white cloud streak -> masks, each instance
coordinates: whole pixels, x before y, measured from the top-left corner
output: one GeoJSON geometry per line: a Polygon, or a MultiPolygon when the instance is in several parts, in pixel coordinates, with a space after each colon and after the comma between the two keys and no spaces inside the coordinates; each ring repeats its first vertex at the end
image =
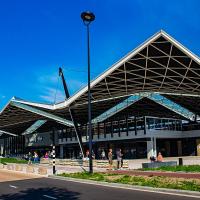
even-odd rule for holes
{"type": "Polygon", "coordinates": [[[53,103],[60,102],[65,100],[65,96],[64,92],[58,89],[57,90],[54,88],[45,88],[44,90],[44,94],[39,96],[41,97],[40,98],[46,101],[46,102],[53,103]]]}
{"type": "MultiPolygon", "coordinates": [[[[65,95],[62,82],[60,76],[59,78],[58,73],[54,73],[56,72],[52,73],[49,73],[45,75],[39,76],[37,79],[37,90],[41,91],[40,92],[39,98],[44,101],[48,103],[57,103],[65,100],[65,95]]],[[[71,78],[72,79],[67,78],[66,80],[70,95],[73,95],[74,93],[85,85],[85,82],[75,79],[71,78]]]]}

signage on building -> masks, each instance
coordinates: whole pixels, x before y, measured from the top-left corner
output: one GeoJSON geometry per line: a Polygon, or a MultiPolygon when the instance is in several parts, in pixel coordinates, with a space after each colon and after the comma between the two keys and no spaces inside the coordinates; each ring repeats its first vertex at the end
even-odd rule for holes
{"type": "Polygon", "coordinates": [[[49,133],[37,133],[33,134],[30,134],[25,136],[26,146],[50,146],[52,142],[51,142],[49,133]]]}
{"type": "Polygon", "coordinates": [[[37,137],[33,137],[27,138],[30,140],[28,142],[32,143],[36,143],[41,142],[43,141],[43,137],[41,136],[35,136],[37,137]]]}

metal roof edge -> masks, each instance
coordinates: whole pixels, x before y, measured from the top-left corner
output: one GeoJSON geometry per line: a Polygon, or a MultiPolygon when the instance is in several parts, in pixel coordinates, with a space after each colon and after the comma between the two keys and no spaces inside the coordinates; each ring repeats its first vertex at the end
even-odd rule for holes
{"type": "Polygon", "coordinates": [[[46,108],[44,109],[54,110],[54,105],[53,104],[49,104],[37,103],[28,101],[14,97],[10,100],[13,102],[17,102],[28,105],[33,106],[40,108],[46,108]]]}
{"type": "Polygon", "coordinates": [[[199,56],[198,56],[192,52],[187,48],[179,42],[174,38],[167,33],[165,31],[161,30],[161,35],[166,39],[173,43],[173,45],[182,50],[187,56],[192,58],[193,59],[199,64],[200,64],[200,60],[199,56]]]}

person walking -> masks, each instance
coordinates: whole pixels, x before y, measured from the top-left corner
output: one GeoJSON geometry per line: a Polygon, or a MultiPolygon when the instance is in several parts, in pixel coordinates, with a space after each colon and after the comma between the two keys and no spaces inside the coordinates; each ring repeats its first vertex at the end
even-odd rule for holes
{"type": "Polygon", "coordinates": [[[39,157],[36,151],[34,153],[34,164],[39,163],[39,157]]]}
{"type": "Polygon", "coordinates": [[[102,161],[103,160],[107,159],[106,158],[105,151],[103,150],[101,154],[102,161]]]}
{"type": "Polygon", "coordinates": [[[110,170],[112,170],[113,160],[112,149],[109,149],[108,155],[109,169],[110,170]]]}
{"type": "Polygon", "coordinates": [[[32,163],[32,153],[30,151],[28,154],[28,165],[31,165],[32,163]]]}
{"type": "Polygon", "coordinates": [[[87,160],[88,162],[89,158],[89,150],[86,150],[86,155],[85,160],[87,160]]]}
{"type": "Polygon", "coordinates": [[[123,161],[122,158],[123,154],[121,153],[121,149],[119,149],[116,154],[117,154],[117,169],[121,169],[123,165],[123,161]]]}
{"type": "Polygon", "coordinates": [[[49,159],[49,155],[47,151],[44,156],[45,159],[49,159]]]}

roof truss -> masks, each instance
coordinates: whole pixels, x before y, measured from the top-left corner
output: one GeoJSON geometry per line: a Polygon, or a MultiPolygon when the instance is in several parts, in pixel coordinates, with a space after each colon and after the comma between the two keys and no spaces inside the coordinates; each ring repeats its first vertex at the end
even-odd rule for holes
{"type": "MultiPolygon", "coordinates": [[[[108,97],[113,98],[117,96],[122,96],[134,94],[140,92],[149,92],[172,93],[177,93],[191,95],[199,95],[200,79],[200,59],[173,38],[163,31],[160,31],[137,48],[131,52],[98,77],[91,83],[92,97],[93,101],[96,101],[108,98],[108,97]]],[[[87,102],[87,86],[63,103],[55,104],[55,108],[60,108],[68,106],[72,103],[87,102]]]]}

